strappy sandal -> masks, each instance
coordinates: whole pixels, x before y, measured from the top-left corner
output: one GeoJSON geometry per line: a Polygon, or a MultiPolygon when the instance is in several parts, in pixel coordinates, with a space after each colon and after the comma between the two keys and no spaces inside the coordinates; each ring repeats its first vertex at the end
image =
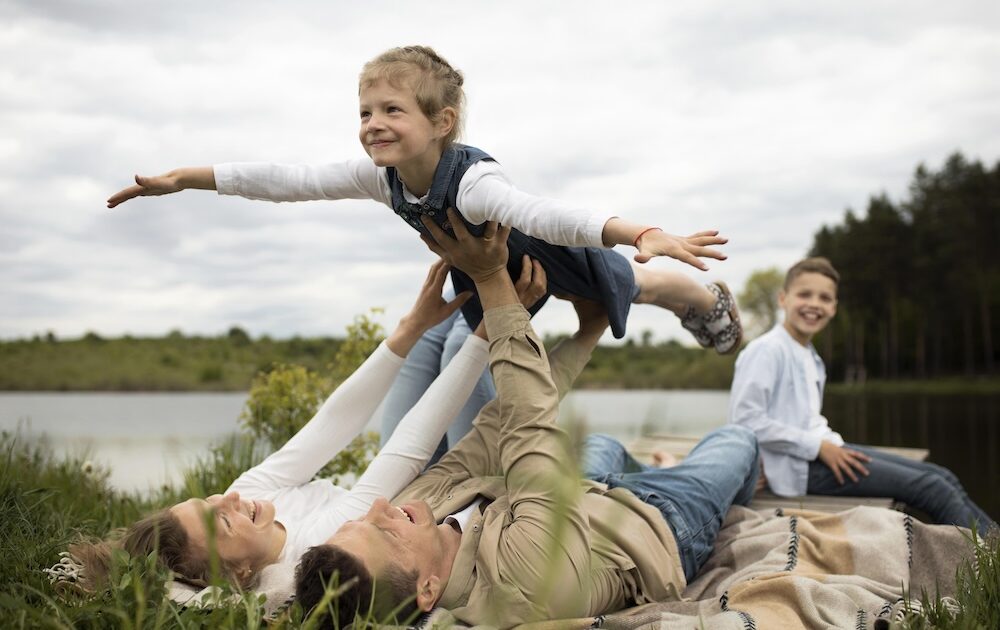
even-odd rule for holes
{"type": "Polygon", "coordinates": [[[700,346],[704,348],[710,348],[714,346],[714,338],[704,326],[702,315],[698,314],[694,307],[689,305],[681,318],[681,326],[692,334],[700,346]]]}
{"type": "Polygon", "coordinates": [[[711,310],[701,316],[705,334],[711,337],[712,345],[719,354],[729,354],[738,350],[743,335],[743,331],[736,302],[726,284],[720,281],[709,284],[705,287],[716,296],[716,301],[711,310]]]}

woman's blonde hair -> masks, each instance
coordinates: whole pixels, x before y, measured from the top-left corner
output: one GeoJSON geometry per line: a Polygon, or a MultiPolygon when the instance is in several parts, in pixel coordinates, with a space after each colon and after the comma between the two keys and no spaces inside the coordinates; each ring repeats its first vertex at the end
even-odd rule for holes
{"type": "MultiPolygon", "coordinates": [[[[188,583],[203,586],[208,584],[211,569],[206,551],[192,548],[188,534],[177,517],[168,509],[163,509],[149,515],[123,530],[118,530],[107,540],[82,540],[70,546],[70,554],[83,568],[76,585],[86,591],[93,592],[101,588],[109,577],[112,551],[123,548],[131,557],[145,556],[155,551],[161,564],[172,571],[177,577],[188,583]]],[[[223,575],[239,586],[249,586],[237,578],[220,559],[223,575]]]]}
{"type": "Polygon", "coordinates": [[[416,100],[425,116],[436,123],[442,110],[448,106],[456,111],[456,122],[444,139],[445,148],[460,138],[463,124],[465,95],[463,90],[464,76],[429,46],[405,46],[388,50],[365,64],[359,78],[359,88],[370,86],[383,79],[397,88],[406,85],[413,90],[416,100]]]}

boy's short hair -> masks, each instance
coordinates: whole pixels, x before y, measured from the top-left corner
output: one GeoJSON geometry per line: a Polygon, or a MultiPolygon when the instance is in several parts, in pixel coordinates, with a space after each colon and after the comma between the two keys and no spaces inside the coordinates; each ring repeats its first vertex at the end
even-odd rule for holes
{"type": "Polygon", "coordinates": [[[792,282],[799,276],[805,273],[818,273],[831,279],[835,284],[839,286],[840,275],[833,266],[829,259],[822,257],[811,257],[802,260],[794,264],[788,271],[784,279],[783,289],[787,291],[792,282]]]}

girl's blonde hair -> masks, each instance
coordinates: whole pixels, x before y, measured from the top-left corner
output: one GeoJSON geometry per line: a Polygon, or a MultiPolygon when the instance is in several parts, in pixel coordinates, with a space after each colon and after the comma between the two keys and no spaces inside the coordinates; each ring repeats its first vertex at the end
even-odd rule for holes
{"type": "Polygon", "coordinates": [[[431,48],[426,46],[405,46],[388,50],[365,64],[359,78],[359,87],[368,87],[383,79],[397,88],[406,85],[412,89],[417,102],[425,116],[432,121],[436,122],[441,111],[448,106],[456,111],[456,122],[444,139],[445,148],[460,138],[463,124],[465,95],[463,89],[464,79],[462,73],[454,68],[431,48]]]}
{"type": "MultiPolygon", "coordinates": [[[[94,592],[103,587],[109,577],[112,551],[123,548],[131,557],[144,556],[155,551],[161,564],[171,570],[178,578],[195,585],[206,586],[210,577],[210,565],[205,551],[193,549],[187,533],[175,515],[168,509],[162,509],[140,520],[123,530],[119,530],[106,540],[82,540],[70,546],[70,554],[83,568],[75,586],[89,592],[94,592]]],[[[223,575],[233,583],[244,587],[249,586],[236,578],[234,573],[221,561],[223,575]]]]}

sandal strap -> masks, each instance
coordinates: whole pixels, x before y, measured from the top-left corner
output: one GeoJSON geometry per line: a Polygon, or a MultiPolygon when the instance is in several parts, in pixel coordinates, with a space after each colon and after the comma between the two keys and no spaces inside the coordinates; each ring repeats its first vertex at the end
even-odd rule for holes
{"type": "Polygon", "coordinates": [[[689,331],[694,332],[701,330],[703,327],[702,316],[698,314],[694,306],[688,305],[680,319],[682,327],[689,331]]]}
{"type": "Polygon", "coordinates": [[[725,316],[728,316],[733,307],[733,300],[731,294],[725,291],[716,283],[711,283],[705,286],[710,291],[716,296],[716,301],[710,310],[702,316],[704,323],[709,324],[717,322],[725,316]]]}

